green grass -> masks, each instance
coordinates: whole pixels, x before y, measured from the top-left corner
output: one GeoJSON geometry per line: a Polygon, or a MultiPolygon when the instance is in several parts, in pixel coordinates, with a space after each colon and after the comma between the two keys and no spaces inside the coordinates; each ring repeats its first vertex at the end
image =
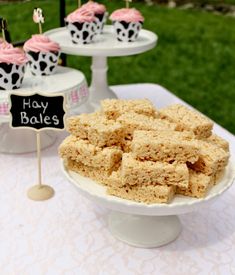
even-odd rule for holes
{"type": "MultiPolygon", "coordinates": [[[[146,53],[135,56],[113,58],[109,58],[109,84],[149,82],[157,83],[165,87],[181,98],[195,107],[235,134],[235,19],[228,17],[214,15],[210,13],[195,11],[186,11],[156,6],[149,7],[141,3],[135,3],[136,7],[141,10],[146,18],[145,27],[157,33],[159,37],[159,42],[156,48],[146,53]]],[[[8,18],[9,26],[13,40],[20,40],[28,37],[38,29],[31,21],[32,7],[39,6],[43,8],[46,16],[45,30],[58,26],[59,19],[58,12],[59,6],[58,1],[33,1],[22,4],[6,5],[1,5],[1,15],[8,18]]],[[[68,60],[68,65],[82,70],[90,81],[90,58],[70,56],[68,60]]],[[[109,1],[104,1],[110,11],[120,7],[120,1],[109,1]]],[[[67,13],[75,9],[76,1],[69,0],[67,4],[67,13]]]]}
{"type": "Polygon", "coordinates": [[[235,5],[235,0],[199,0],[201,1],[195,0],[194,2],[196,1],[204,3],[215,4],[219,4],[223,3],[226,4],[235,5]]]}
{"type": "MultiPolygon", "coordinates": [[[[186,2],[191,2],[199,4],[226,4],[235,5],[235,0],[189,0],[186,2]]],[[[179,1],[175,0],[177,1],[175,2],[181,2],[179,1]]],[[[185,2],[184,0],[183,3],[185,2]]]]}
{"type": "Polygon", "coordinates": [[[224,3],[228,4],[235,5],[235,0],[225,0],[224,3]]]}
{"type": "MultiPolygon", "coordinates": [[[[225,4],[235,5],[235,0],[224,0],[224,1],[220,1],[221,2],[225,3],[225,4]]],[[[219,2],[219,1],[218,2],[219,2]]]]}

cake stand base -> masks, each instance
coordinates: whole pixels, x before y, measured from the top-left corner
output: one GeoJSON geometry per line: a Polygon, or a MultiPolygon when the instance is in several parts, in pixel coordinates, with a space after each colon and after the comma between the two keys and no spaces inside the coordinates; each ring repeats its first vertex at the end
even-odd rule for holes
{"type": "Polygon", "coordinates": [[[179,235],[182,229],[180,221],[177,216],[149,216],[133,215],[112,211],[109,215],[109,228],[112,234],[118,239],[130,245],[137,247],[148,248],[152,248],[162,246],[167,244],[175,240],[179,235]]]}
{"type": "MultiPolygon", "coordinates": [[[[36,135],[35,131],[28,129],[14,129],[10,128],[8,123],[2,123],[4,124],[0,124],[0,152],[3,153],[17,154],[33,152],[36,151],[37,146],[36,143],[36,135]]],[[[43,131],[40,133],[41,137],[41,149],[44,149],[54,144],[55,141],[57,136],[55,132],[51,131],[43,131]]]]}
{"type": "Polygon", "coordinates": [[[42,201],[47,200],[53,197],[54,195],[54,189],[51,187],[47,185],[34,185],[28,190],[27,194],[29,199],[36,201],[42,201]]]}
{"type": "Polygon", "coordinates": [[[204,208],[217,198],[233,184],[235,175],[235,163],[233,157],[229,162],[225,170],[225,173],[218,183],[214,186],[209,191],[205,199],[200,199],[178,195],[177,194],[169,204],[154,203],[154,204],[139,203],[134,201],[122,199],[118,197],[107,195],[107,187],[90,179],[72,171],[68,170],[65,162],[61,160],[62,166],[62,170],[67,178],[80,193],[88,199],[97,204],[112,211],[109,216],[109,220],[108,224],[111,232],[116,238],[130,245],[145,248],[153,248],[168,244],[176,239],[179,235],[181,231],[181,224],[178,215],[187,213],[204,208]]]}

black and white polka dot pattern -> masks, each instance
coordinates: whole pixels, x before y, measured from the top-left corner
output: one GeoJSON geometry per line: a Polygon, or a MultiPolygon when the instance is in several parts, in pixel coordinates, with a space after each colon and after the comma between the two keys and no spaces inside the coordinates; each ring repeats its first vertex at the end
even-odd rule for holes
{"type": "Polygon", "coordinates": [[[25,64],[19,65],[14,64],[0,63],[0,90],[11,90],[15,89],[20,88],[21,85],[23,81],[25,70],[26,65],[25,64]]]}
{"type": "Polygon", "coordinates": [[[108,13],[106,12],[102,14],[95,14],[96,20],[96,34],[101,34],[103,33],[103,29],[107,19],[108,15],[108,13]]]}
{"type": "Polygon", "coordinates": [[[82,22],[84,23],[75,22],[73,23],[67,22],[66,25],[70,33],[72,42],[75,44],[88,44],[92,42],[96,34],[96,29],[97,27],[95,22],[82,22]]]}
{"type": "Polygon", "coordinates": [[[141,22],[132,22],[128,23],[124,21],[114,21],[113,23],[114,29],[115,29],[118,41],[127,42],[132,42],[136,40],[137,39],[143,23],[141,22]]]}
{"type": "Polygon", "coordinates": [[[53,74],[58,64],[59,52],[35,52],[29,51],[31,52],[27,52],[26,54],[29,60],[28,62],[31,73],[35,76],[42,76],[49,75],[53,74]]]}

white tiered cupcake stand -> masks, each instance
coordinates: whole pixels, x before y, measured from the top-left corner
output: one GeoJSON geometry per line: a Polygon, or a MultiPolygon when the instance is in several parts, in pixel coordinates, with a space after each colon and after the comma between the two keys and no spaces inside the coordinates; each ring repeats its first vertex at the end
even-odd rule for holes
{"type": "MultiPolygon", "coordinates": [[[[8,105],[9,107],[8,97],[10,92],[24,93],[41,92],[50,94],[57,93],[63,94],[66,99],[66,104],[67,114],[74,114],[78,113],[78,107],[85,103],[87,101],[89,93],[86,80],[84,74],[77,70],[65,67],[61,67],[59,66],[57,70],[53,75],[49,76],[36,77],[31,75],[29,71],[26,71],[25,77],[21,88],[13,91],[1,91],[0,94],[0,152],[7,153],[22,153],[31,152],[36,150],[36,145],[35,132],[29,129],[11,129],[9,126],[9,120],[8,105]]],[[[41,140],[42,148],[45,148],[53,144],[56,138],[55,132],[51,131],[41,131],[41,140]]]]}
{"type": "MultiPolygon", "coordinates": [[[[103,34],[97,36],[93,43],[84,45],[77,45],[72,43],[69,32],[65,27],[51,30],[45,33],[51,39],[60,44],[61,50],[64,53],[73,55],[88,56],[92,56],[92,64],[91,68],[92,72],[92,77],[89,100],[85,105],[84,111],[91,112],[98,108],[100,104],[100,100],[107,98],[116,98],[116,96],[108,86],[107,77],[108,66],[107,65],[107,57],[122,56],[135,55],[149,50],[155,47],[157,42],[157,37],[155,33],[145,30],[141,30],[138,39],[134,42],[119,42],[116,38],[113,26],[106,25],[104,28],[103,34]]],[[[121,70],[123,68],[117,68],[117,70],[121,70]]]]}
{"type": "Polygon", "coordinates": [[[199,199],[176,195],[172,202],[168,204],[150,204],[140,203],[111,196],[106,194],[106,187],[99,184],[90,179],[68,170],[62,164],[62,170],[67,178],[76,188],[80,193],[92,201],[101,205],[106,208],[111,210],[109,217],[109,229],[114,236],[122,241],[134,246],[148,248],[158,247],[175,240],[179,235],[182,229],[180,221],[177,215],[191,212],[207,205],[224,192],[232,185],[235,175],[235,168],[234,161],[230,160],[223,177],[218,184],[212,187],[205,199],[199,199]]]}

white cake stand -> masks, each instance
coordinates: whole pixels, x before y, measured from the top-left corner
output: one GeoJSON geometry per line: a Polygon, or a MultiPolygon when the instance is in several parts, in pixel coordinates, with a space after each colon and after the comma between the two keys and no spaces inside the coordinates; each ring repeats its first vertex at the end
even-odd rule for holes
{"type": "MultiPolygon", "coordinates": [[[[24,153],[36,151],[36,143],[35,132],[29,129],[11,129],[9,126],[8,99],[9,93],[13,92],[22,93],[42,92],[50,94],[57,93],[63,94],[66,99],[66,107],[68,115],[79,113],[79,107],[87,101],[89,94],[87,83],[84,74],[77,70],[59,66],[55,74],[48,76],[36,77],[31,75],[29,71],[26,71],[25,77],[21,88],[13,91],[1,91],[0,94],[0,152],[5,153],[24,153]]],[[[42,149],[52,145],[56,139],[56,135],[54,131],[41,131],[41,141],[42,149]]]]}
{"type": "Polygon", "coordinates": [[[106,187],[99,184],[88,178],[83,177],[76,173],[71,171],[67,171],[62,161],[62,170],[67,178],[76,188],[80,193],[89,199],[113,211],[109,215],[109,229],[114,236],[122,241],[134,246],[147,248],[158,247],[173,241],[178,237],[181,231],[181,224],[179,219],[176,215],[190,212],[206,206],[230,187],[234,181],[235,175],[235,165],[231,160],[223,177],[219,183],[210,190],[206,198],[202,199],[191,198],[178,195],[174,198],[172,202],[168,204],[152,204],[148,205],[143,203],[139,203],[112,196],[106,195],[106,187]]]}
{"type": "MultiPolygon", "coordinates": [[[[107,77],[108,66],[107,65],[107,57],[122,56],[132,55],[142,53],[155,47],[157,42],[157,36],[155,33],[145,30],[141,30],[138,39],[134,42],[118,42],[115,36],[113,26],[105,25],[103,34],[96,37],[95,41],[93,43],[86,45],[76,45],[72,43],[69,32],[65,27],[51,30],[45,33],[51,39],[60,44],[61,51],[67,54],[86,56],[92,56],[92,64],[91,68],[92,72],[92,79],[90,89],[90,95],[89,100],[86,105],[87,110],[91,112],[98,108],[100,105],[100,100],[107,98],[116,98],[116,96],[108,86],[107,77]]],[[[121,67],[116,69],[121,70],[121,67]]]]}

